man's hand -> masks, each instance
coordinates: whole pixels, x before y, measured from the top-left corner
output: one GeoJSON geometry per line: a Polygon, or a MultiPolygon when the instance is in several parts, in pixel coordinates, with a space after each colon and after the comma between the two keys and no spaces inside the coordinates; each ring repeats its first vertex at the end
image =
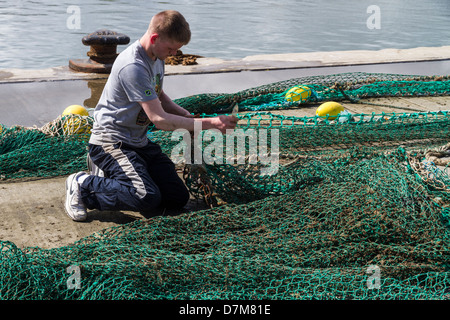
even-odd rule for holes
{"type": "Polygon", "coordinates": [[[184,117],[189,118],[194,118],[197,116],[195,115],[194,115],[188,112],[188,113],[184,115],[184,117]]]}
{"type": "Polygon", "coordinates": [[[212,125],[217,129],[223,133],[226,133],[226,130],[229,129],[234,130],[236,126],[239,119],[236,116],[232,115],[221,115],[210,119],[213,120],[212,125]]]}

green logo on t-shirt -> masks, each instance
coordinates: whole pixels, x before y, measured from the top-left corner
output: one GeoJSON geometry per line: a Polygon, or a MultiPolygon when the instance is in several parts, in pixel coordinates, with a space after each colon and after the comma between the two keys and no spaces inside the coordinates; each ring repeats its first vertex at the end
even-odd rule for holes
{"type": "Polygon", "coordinates": [[[150,89],[149,89],[145,91],[145,93],[147,96],[151,96],[152,94],[152,93],[150,89]]]}

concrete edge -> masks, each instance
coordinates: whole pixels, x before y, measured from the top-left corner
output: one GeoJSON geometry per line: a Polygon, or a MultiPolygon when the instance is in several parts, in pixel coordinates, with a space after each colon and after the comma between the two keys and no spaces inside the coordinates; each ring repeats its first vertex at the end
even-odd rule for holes
{"type": "MultiPolygon", "coordinates": [[[[216,58],[198,58],[196,65],[185,66],[181,65],[166,65],[166,75],[198,74],[205,73],[235,72],[289,69],[338,66],[377,64],[450,60],[450,45],[440,47],[422,47],[407,49],[358,50],[346,51],[320,52],[274,54],[248,56],[242,59],[232,60],[227,60],[216,58]]],[[[86,73],[73,71],[68,65],[37,70],[29,69],[6,69],[0,70],[0,83],[46,81],[80,80],[103,79],[107,78],[109,74],[86,73]]]]}

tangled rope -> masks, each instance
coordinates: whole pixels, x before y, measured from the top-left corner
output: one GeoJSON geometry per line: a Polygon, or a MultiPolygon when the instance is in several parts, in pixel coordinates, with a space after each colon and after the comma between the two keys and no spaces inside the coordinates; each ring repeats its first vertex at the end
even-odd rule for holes
{"type": "Polygon", "coordinates": [[[441,147],[429,150],[425,153],[425,158],[430,161],[434,162],[436,165],[441,166],[449,166],[450,162],[450,143],[447,144],[441,147]]]}
{"type": "Polygon", "coordinates": [[[437,190],[448,192],[450,192],[450,181],[448,177],[445,173],[445,169],[447,169],[450,163],[450,143],[443,145],[443,146],[431,149],[424,152],[409,152],[407,156],[409,164],[414,171],[422,180],[426,184],[437,190]]]}

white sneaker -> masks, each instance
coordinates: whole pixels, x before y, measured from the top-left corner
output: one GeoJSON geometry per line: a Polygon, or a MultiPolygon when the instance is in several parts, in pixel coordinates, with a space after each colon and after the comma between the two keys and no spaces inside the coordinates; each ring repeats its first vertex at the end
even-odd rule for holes
{"type": "Polygon", "coordinates": [[[86,208],[82,201],[81,196],[80,187],[76,179],[81,176],[87,174],[84,172],[79,172],[71,175],[67,178],[66,183],[66,195],[65,208],[66,212],[71,219],[75,221],[82,221],[86,220],[87,214],[86,208]]]}

